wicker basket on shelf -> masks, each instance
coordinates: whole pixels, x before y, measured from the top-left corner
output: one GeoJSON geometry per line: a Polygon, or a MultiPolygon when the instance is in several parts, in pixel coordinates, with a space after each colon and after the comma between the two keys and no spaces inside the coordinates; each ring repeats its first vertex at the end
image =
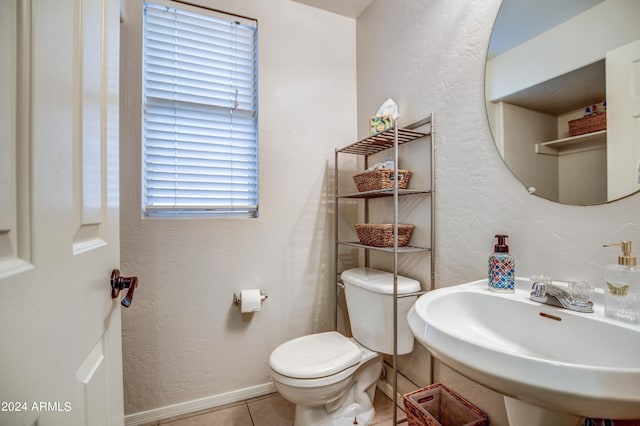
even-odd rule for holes
{"type": "MultiPolygon", "coordinates": [[[[354,176],[353,177],[359,192],[393,188],[394,187],[395,171],[390,169],[379,169],[369,172],[362,173],[354,176]]],[[[398,170],[398,189],[406,189],[411,175],[411,172],[407,170],[398,170]]]]}
{"type": "Polygon", "coordinates": [[[601,112],[603,113],[598,113],[581,118],[569,121],[569,132],[570,136],[576,136],[588,133],[590,133],[606,129],[606,112],[601,112]]]}
{"type": "MultiPolygon", "coordinates": [[[[394,228],[393,224],[355,224],[355,229],[361,244],[376,247],[394,247],[394,228]]],[[[415,226],[407,224],[398,224],[398,247],[407,246],[415,226]]]]}
{"type": "Polygon", "coordinates": [[[409,426],[485,426],[489,425],[488,417],[483,412],[460,396],[456,392],[441,384],[435,384],[417,390],[404,395],[404,405],[407,417],[407,422],[409,426]]]}

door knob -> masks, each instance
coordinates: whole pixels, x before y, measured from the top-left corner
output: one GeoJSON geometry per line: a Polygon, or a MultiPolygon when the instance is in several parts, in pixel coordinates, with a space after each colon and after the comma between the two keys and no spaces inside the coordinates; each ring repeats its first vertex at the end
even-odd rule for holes
{"type": "Polygon", "coordinates": [[[113,269],[111,276],[111,297],[116,299],[119,295],[121,290],[128,289],[127,293],[121,302],[122,306],[127,307],[127,308],[131,305],[135,289],[138,285],[138,277],[124,277],[120,275],[120,271],[117,269],[113,269]]]}

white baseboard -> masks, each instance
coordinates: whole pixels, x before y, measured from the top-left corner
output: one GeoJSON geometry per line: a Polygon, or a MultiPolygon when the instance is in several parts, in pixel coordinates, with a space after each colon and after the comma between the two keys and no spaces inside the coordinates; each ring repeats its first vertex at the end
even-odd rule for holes
{"type": "Polygon", "coordinates": [[[272,382],[258,385],[221,394],[213,395],[198,399],[162,407],[155,409],[136,413],[125,416],[125,426],[135,426],[196,412],[221,406],[269,394],[276,391],[272,382]]]}

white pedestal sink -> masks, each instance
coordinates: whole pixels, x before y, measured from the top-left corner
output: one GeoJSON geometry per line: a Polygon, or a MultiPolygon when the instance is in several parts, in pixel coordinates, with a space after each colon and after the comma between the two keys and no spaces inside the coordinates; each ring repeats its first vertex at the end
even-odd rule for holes
{"type": "Polygon", "coordinates": [[[640,326],[615,321],[604,316],[602,291],[597,288],[594,297],[595,313],[581,313],[529,301],[530,286],[528,279],[516,278],[516,294],[495,293],[489,290],[485,280],[434,290],[420,297],[408,314],[409,323],[415,338],[438,359],[467,377],[504,395],[511,426],[555,425],[570,424],[574,426],[582,417],[618,419],[640,419],[640,326]]]}

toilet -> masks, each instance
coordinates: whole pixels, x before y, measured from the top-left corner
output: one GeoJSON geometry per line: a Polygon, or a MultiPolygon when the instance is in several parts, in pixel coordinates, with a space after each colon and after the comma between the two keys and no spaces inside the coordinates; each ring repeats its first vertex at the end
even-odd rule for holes
{"type": "MultiPolygon", "coordinates": [[[[369,425],[374,417],[373,399],[377,382],[382,369],[383,354],[392,354],[394,342],[393,303],[393,274],[370,268],[356,268],[343,271],[341,275],[353,337],[349,338],[335,331],[313,334],[295,338],[280,345],[270,354],[270,364],[272,380],[276,389],[283,397],[296,405],[294,426],[326,426],[369,425]]],[[[397,354],[407,354],[413,351],[414,337],[407,323],[407,315],[417,296],[398,297],[397,326],[397,354]]],[[[398,276],[398,295],[418,292],[421,288],[419,282],[409,278],[398,276]]]]}

